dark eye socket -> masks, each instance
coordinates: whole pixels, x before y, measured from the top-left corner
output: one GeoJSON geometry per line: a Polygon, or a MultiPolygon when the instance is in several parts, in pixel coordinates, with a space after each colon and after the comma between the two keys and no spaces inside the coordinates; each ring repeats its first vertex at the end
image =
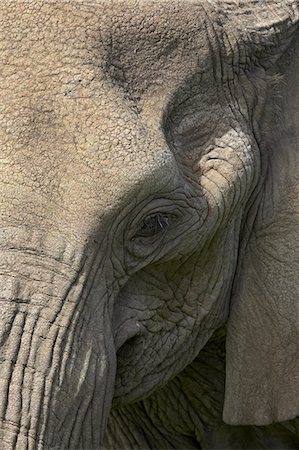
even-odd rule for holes
{"type": "Polygon", "coordinates": [[[161,213],[156,213],[148,216],[143,219],[143,222],[140,227],[140,230],[138,234],[140,236],[149,237],[147,236],[152,236],[162,231],[169,226],[169,219],[168,215],[161,213]]]}

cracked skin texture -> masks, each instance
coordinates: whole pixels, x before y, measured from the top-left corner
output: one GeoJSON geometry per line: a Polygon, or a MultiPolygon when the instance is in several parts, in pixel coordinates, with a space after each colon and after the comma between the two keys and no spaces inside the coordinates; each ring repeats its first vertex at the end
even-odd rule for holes
{"type": "Polygon", "coordinates": [[[1,54],[0,113],[0,432],[1,450],[23,450],[174,449],[295,449],[299,446],[298,287],[298,194],[299,46],[297,1],[141,1],[32,1],[3,1],[0,6],[0,50],[1,54]]]}

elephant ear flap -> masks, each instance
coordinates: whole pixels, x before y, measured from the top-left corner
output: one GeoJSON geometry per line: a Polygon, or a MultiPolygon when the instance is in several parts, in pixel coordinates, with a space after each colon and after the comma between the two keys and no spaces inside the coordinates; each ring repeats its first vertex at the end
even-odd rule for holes
{"type": "Polygon", "coordinates": [[[226,423],[244,425],[265,425],[270,423],[292,419],[299,415],[299,34],[297,30],[292,42],[283,56],[275,64],[272,75],[268,73],[269,78],[277,78],[279,73],[282,81],[274,87],[274,81],[268,94],[261,134],[261,150],[263,158],[267,159],[264,184],[260,193],[255,212],[249,210],[248,217],[254,222],[249,236],[240,249],[241,265],[236,277],[228,325],[226,345],[226,382],[223,418],[226,423]]]}

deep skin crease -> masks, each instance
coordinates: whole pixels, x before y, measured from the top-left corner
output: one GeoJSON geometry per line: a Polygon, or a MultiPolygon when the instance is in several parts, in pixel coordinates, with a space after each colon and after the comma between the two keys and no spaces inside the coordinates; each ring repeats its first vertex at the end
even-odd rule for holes
{"type": "Polygon", "coordinates": [[[299,137],[299,6],[296,0],[258,2],[254,0],[183,0],[63,0],[6,0],[0,3],[0,443],[1,450],[198,449],[299,449],[299,354],[298,303],[299,243],[298,159],[299,137]]]}

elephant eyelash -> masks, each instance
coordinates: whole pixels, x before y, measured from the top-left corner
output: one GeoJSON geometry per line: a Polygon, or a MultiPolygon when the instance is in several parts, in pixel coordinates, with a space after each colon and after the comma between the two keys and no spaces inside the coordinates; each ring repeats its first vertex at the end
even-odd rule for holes
{"type": "Polygon", "coordinates": [[[158,213],[155,213],[145,217],[139,227],[139,231],[137,233],[134,237],[151,237],[157,234],[162,232],[164,230],[169,226],[170,220],[169,215],[168,215],[164,213],[156,212],[158,213]]]}

